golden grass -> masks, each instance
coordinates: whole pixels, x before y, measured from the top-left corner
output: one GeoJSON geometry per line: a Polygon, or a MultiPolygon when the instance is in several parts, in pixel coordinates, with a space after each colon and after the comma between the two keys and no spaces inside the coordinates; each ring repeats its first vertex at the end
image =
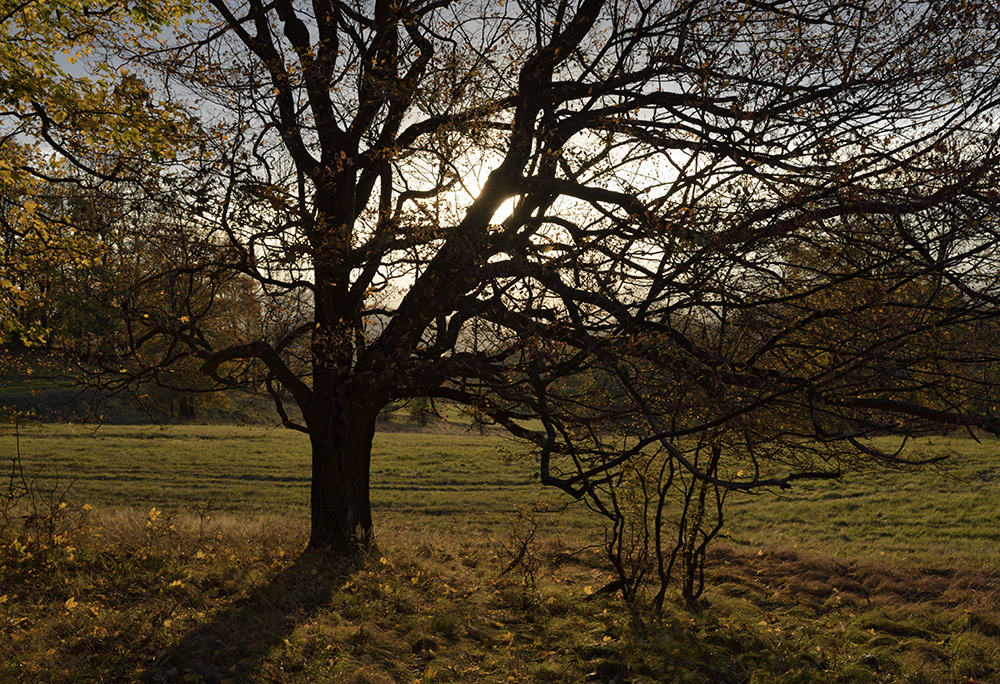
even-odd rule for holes
{"type": "MultiPolygon", "coordinates": [[[[460,435],[414,439],[399,434],[382,443],[378,551],[363,568],[346,567],[322,555],[304,554],[307,520],[304,506],[198,501],[193,494],[174,502],[161,496],[137,503],[119,495],[121,479],[92,480],[86,498],[75,498],[76,488],[40,488],[32,525],[20,517],[32,508],[7,509],[6,525],[0,520],[0,682],[288,682],[782,682],[1000,682],[1000,560],[985,553],[994,528],[983,524],[996,493],[989,447],[953,442],[966,450],[961,470],[942,478],[928,471],[878,474],[878,486],[867,488],[864,478],[795,490],[784,500],[760,497],[738,505],[731,537],[710,555],[707,603],[694,612],[672,602],[663,616],[626,608],[615,596],[593,595],[611,579],[598,549],[572,553],[595,540],[595,527],[582,514],[544,516],[527,563],[511,566],[512,534],[523,530],[524,516],[510,516],[516,506],[529,507],[540,495],[519,463],[496,457],[497,444],[460,435]],[[421,483],[419,498],[432,499],[417,507],[406,498],[406,481],[421,483]],[[448,480],[431,487],[443,468],[448,480]],[[65,506],[51,494],[65,491],[65,506]]],[[[153,462],[169,453],[219,446],[224,460],[235,434],[221,427],[206,440],[190,432],[174,438],[114,436],[114,444],[137,458],[120,464],[153,462]],[[141,456],[141,443],[155,456],[141,456]]],[[[277,494],[288,484],[272,459],[248,459],[242,473],[272,472],[256,482],[277,494]]],[[[144,474],[144,485],[155,495],[159,478],[169,478],[171,460],[144,474]]],[[[77,458],[92,465],[94,442],[75,442],[77,458]]],[[[258,436],[262,451],[270,436],[235,432],[239,450],[258,436]]],[[[62,463],[74,464],[71,449],[62,463]]]]}

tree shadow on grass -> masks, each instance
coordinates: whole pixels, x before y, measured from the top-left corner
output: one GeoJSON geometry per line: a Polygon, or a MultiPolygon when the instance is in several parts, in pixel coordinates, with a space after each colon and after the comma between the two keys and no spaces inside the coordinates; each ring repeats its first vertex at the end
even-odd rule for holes
{"type": "Polygon", "coordinates": [[[289,567],[278,574],[271,582],[212,617],[210,621],[189,634],[149,665],[144,680],[148,684],[170,684],[187,681],[218,682],[223,680],[246,681],[273,647],[280,645],[301,624],[330,604],[332,595],[343,583],[355,566],[324,552],[307,550],[289,567]]]}

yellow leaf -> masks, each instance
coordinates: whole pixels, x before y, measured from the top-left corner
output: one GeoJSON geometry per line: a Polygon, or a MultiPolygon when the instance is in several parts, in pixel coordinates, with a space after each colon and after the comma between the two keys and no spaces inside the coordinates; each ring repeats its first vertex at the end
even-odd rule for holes
{"type": "Polygon", "coordinates": [[[67,610],[73,610],[79,605],[75,598],[71,597],[65,601],[64,605],[67,610]]]}

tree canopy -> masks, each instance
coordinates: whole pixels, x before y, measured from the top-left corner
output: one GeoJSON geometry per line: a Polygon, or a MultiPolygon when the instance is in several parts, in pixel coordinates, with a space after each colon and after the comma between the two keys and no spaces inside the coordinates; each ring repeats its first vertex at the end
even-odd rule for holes
{"type": "Polygon", "coordinates": [[[190,3],[167,0],[142,0],[138,2],[87,3],[76,1],[1,0],[0,5],[0,223],[3,251],[0,263],[0,333],[29,344],[43,341],[47,333],[45,323],[25,311],[44,306],[44,289],[37,286],[54,271],[65,266],[89,266],[101,249],[52,195],[65,194],[49,185],[57,181],[87,186],[134,176],[139,155],[165,156],[179,143],[185,117],[165,99],[155,100],[144,84],[124,67],[119,72],[100,59],[102,52],[116,45],[145,40],[191,9],[190,3]]]}
{"type": "MultiPolygon", "coordinates": [[[[163,380],[174,366],[195,363],[219,387],[266,386],[285,425],[309,433],[313,447],[312,544],[350,552],[370,542],[369,459],[376,416],[393,399],[423,397],[452,400],[537,445],[542,480],[607,511],[628,466],[654,452],[699,481],[730,489],[786,485],[798,478],[834,475],[846,458],[902,459],[865,441],[873,435],[911,436],[955,428],[997,431],[993,344],[998,300],[996,211],[1000,27],[991,3],[888,0],[535,0],[207,1],[186,24],[114,46],[109,60],[126,69],[132,93],[198,128],[184,154],[147,153],[141,194],[154,221],[121,220],[116,229],[158,252],[133,274],[118,307],[127,320],[115,343],[131,373],[163,380]],[[259,308],[243,325],[218,326],[238,282],[259,308]]],[[[78,160],[76,141],[47,135],[48,145],[78,160]]],[[[41,103],[42,132],[60,120],[41,103]]],[[[162,128],[139,136],[162,140],[162,128]]]]}

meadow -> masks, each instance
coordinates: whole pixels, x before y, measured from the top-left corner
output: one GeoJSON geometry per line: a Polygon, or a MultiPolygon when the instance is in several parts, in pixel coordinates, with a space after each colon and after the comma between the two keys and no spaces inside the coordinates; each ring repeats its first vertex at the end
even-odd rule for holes
{"type": "Polygon", "coordinates": [[[1000,682],[1000,466],[996,440],[940,439],[922,446],[929,453],[953,453],[943,467],[852,470],[836,481],[800,484],[785,492],[731,498],[725,534],[710,553],[707,599],[697,610],[672,601],[663,615],[625,606],[615,596],[594,593],[612,579],[601,553],[601,523],[579,505],[562,510],[566,497],[537,484],[532,456],[501,437],[461,429],[379,433],[374,450],[372,480],[379,550],[363,569],[347,568],[317,554],[303,554],[308,522],[308,444],[302,435],[285,430],[234,426],[92,426],[33,425],[0,437],[0,462],[7,468],[0,486],[27,484],[32,496],[0,505],[0,682],[618,682],[1000,682]]]}

